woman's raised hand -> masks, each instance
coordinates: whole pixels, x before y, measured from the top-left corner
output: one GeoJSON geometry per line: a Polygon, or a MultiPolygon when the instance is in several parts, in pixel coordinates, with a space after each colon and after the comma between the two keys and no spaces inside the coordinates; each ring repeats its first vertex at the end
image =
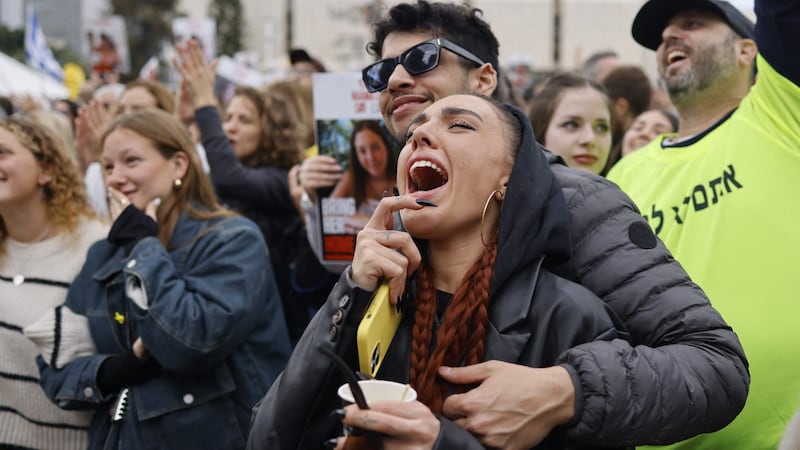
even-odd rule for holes
{"type": "Polygon", "coordinates": [[[182,79],[177,99],[179,107],[188,103],[193,104],[195,109],[207,106],[214,106],[218,104],[214,91],[215,72],[216,62],[208,64],[196,40],[190,39],[184,44],[176,46],[180,58],[173,58],[173,64],[181,75],[182,79]]]}
{"type": "Polygon", "coordinates": [[[421,260],[420,252],[409,233],[402,231],[394,230],[394,213],[403,209],[421,209],[425,207],[417,203],[415,198],[406,195],[400,196],[384,197],[379,203],[372,216],[363,229],[358,233],[353,261],[351,267],[351,279],[363,290],[375,290],[381,281],[387,282],[390,290],[390,298],[393,303],[403,294],[407,277],[419,267],[421,260]]]}
{"type": "Polygon", "coordinates": [[[107,109],[100,101],[93,99],[87,104],[81,107],[78,112],[78,116],[76,120],[76,142],[78,150],[80,162],[83,170],[91,163],[99,160],[100,150],[100,144],[102,136],[113,119],[114,112],[107,109]]]}

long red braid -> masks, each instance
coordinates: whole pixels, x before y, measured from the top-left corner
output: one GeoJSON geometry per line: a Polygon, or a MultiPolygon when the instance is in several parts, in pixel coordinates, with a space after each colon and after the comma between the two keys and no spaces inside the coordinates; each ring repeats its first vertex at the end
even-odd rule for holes
{"type": "Polygon", "coordinates": [[[425,264],[419,269],[417,277],[418,296],[412,333],[412,345],[410,369],[410,383],[416,390],[420,401],[428,406],[435,413],[440,413],[450,385],[437,375],[439,366],[458,366],[474,364],[483,360],[488,320],[489,284],[498,247],[495,242],[484,251],[481,257],[467,272],[449,304],[437,333],[436,347],[431,349],[434,319],[436,312],[436,293],[429,267],[425,264]]]}

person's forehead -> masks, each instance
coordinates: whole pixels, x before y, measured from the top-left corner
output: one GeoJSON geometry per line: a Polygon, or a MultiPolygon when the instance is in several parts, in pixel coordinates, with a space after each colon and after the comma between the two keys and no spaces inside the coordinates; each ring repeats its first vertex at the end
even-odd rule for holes
{"type": "Polygon", "coordinates": [[[151,100],[155,102],[157,97],[144,87],[140,86],[136,86],[128,89],[124,92],[120,98],[120,101],[130,100],[134,99],[141,100],[151,100]]]}
{"type": "Polygon", "coordinates": [[[588,87],[576,87],[565,89],[562,93],[556,109],[556,113],[563,112],[571,112],[575,110],[586,110],[599,105],[607,109],[603,96],[595,89],[588,87]]]}
{"type": "Polygon", "coordinates": [[[370,129],[364,128],[355,133],[355,140],[380,140],[380,136],[370,129]]]}
{"type": "Polygon", "coordinates": [[[382,51],[381,58],[389,58],[397,56],[406,50],[418,44],[431,39],[434,37],[432,33],[423,31],[417,31],[411,32],[400,31],[389,33],[384,40],[381,51],[382,51]]]}
{"type": "Polygon", "coordinates": [[[678,12],[671,17],[665,24],[668,25],[682,20],[691,19],[699,19],[719,22],[727,24],[724,19],[719,14],[712,11],[694,8],[690,8],[678,12]]]}
{"type": "Polygon", "coordinates": [[[457,95],[446,96],[427,108],[424,113],[428,118],[446,116],[457,114],[468,111],[478,114],[484,122],[496,120],[497,113],[488,101],[472,95],[457,95]]]}
{"type": "Polygon", "coordinates": [[[297,70],[301,70],[313,72],[316,72],[316,69],[313,64],[309,61],[298,61],[292,65],[293,69],[297,70]]]}
{"type": "Polygon", "coordinates": [[[227,109],[245,110],[252,113],[257,113],[257,109],[256,105],[253,100],[246,95],[240,94],[233,96],[228,104],[227,109]]]}

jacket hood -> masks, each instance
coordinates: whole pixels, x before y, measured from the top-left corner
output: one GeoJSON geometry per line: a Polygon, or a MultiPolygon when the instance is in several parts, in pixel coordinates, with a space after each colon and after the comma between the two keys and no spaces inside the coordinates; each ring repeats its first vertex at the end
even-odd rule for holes
{"type": "Polygon", "coordinates": [[[516,272],[544,257],[549,266],[569,259],[570,247],[568,227],[569,213],[559,184],[551,170],[543,148],[536,142],[529,119],[520,109],[510,105],[504,105],[519,122],[522,130],[520,145],[509,180],[501,210],[498,237],[498,252],[491,284],[492,293],[516,272]]]}

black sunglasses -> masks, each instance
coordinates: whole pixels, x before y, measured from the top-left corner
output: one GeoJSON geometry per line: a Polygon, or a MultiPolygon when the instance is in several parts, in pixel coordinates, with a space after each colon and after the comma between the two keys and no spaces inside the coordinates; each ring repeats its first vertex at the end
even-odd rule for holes
{"type": "Polygon", "coordinates": [[[398,57],[383,59],[362,69],[362,78],[367,90],[371,93],[379,92],[387,88],[390,77],[398,64],[402,65],[409,74],[416,76],[432,70],[437,67],[440,61],[440,50],[444,48],[480,66],[485,63],[480,58],[462,47],[443,38],[435,38],[416,45],[403,52],[398,57]]]}

